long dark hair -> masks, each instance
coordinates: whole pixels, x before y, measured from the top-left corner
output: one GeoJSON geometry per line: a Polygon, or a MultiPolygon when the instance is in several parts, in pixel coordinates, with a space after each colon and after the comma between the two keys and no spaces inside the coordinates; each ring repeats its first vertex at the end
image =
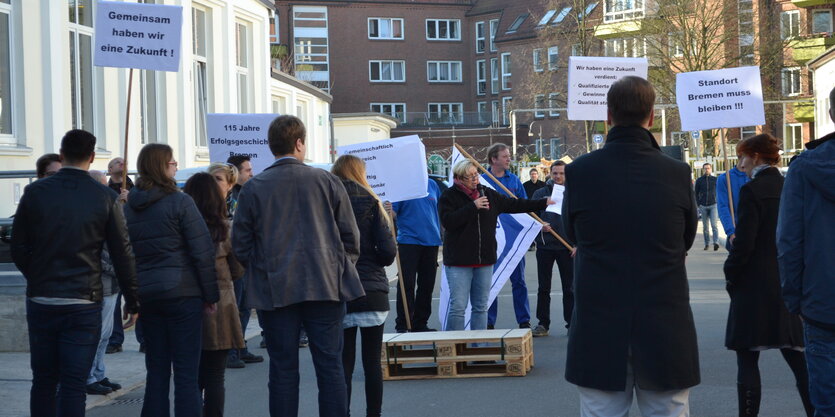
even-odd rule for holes
{"type": "Polygon", "coordinates": [[[166,171],[169,163],[173,158],[173,151],[171,147],[165,144],[155,143],[146,145],[140,150],[137,161],[137,166],[139,177],[135,185],[142,190],[148,190],[156,186],[160,188],[167,193],[172,193],[178,191],[178,189],[175,181],[167,176],[166,171]]]}
{"type": "Polygon", "coordinates": [[[228,234],[227,213],[226,204],[220,193],[216,182],[212,175],[203,172],[195,174],[189,178],[184,187],[184,192],[192,197],[197,207],[204,219],[208,227],[211,237],[214,242],[221,242],[227,239],[228,234]]]}

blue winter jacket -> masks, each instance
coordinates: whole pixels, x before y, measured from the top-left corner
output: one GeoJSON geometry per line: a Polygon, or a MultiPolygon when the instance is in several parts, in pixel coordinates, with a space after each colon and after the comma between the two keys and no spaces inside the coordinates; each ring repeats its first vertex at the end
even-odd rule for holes
{"type": "Polygon", "coordinates": [[[807,145],[811,149],[800,154],[791,165],[782,192],[777,232],[778,261],[784,302],[790,312],[801,314],[808,322],[831,328],[835,327],[835,257],[831,256],[835,244],[835,132],[821,139],[826,141],[817,146],[807,145]]]}
{"type": "Polygon", "coordinates": [[[725,173],[718,175],[716,183],[716,199],[718,215],[724,229],[726,236],[730,237],[735,231],[735,222],[738,211],[739,195],[741,187],[750,180],[745,173],[737,169],[737,167],[733,167],[730,171],[731,179],[731,187],[733,198],[734,220],[732,219],[728,203],[728,196],[726,175],[725,173]]]}

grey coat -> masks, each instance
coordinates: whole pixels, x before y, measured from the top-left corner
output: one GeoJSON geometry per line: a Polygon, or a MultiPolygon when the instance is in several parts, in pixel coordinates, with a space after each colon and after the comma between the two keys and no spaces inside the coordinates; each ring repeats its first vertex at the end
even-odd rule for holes
{"type": "Polygon", "coordinates": [[[350,301],[365,295],[355,266],[360,250],[359,232],[347,192],[339,179],[325,170],[308,166],[295,159],[288,158],[277,161],[244,185],[239,196],[233,224],[233,249],[238,259],[246,268],[246,289],[249,301],[246,307],[264,310],[270,310],[308,301],[350,301]]]}

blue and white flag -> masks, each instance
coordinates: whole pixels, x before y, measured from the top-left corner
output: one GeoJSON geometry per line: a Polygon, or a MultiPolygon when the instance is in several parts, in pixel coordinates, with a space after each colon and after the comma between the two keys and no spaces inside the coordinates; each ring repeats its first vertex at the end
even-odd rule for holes
{"type": "MultiPolygon", "coordinates": [[[[497,261],[494,265],[489,299],[487,305],[491,305],[515,269],[542,228],[541,224],[526,214],[501,214],[497,223],[496,233],[497,249],[497,261]]],[[[442,329],[447,330],[447,314],[450,306],[449,287],[444,267],[442,268],[440,301],[439,306],[439,317],[442,329]]],[[[452,151],[451,167],[466,158],[454,147],[452,151]]],[[[469,329],[470,325],[471,305],[468,301],[465,317],[465,328],[469,329]]],[[[480,176],[480,183],[485,186],[493,188],[484,178],[480,176]]],[[[449,183],[454,187],[452,168],[449,177],[449,183]]]]}

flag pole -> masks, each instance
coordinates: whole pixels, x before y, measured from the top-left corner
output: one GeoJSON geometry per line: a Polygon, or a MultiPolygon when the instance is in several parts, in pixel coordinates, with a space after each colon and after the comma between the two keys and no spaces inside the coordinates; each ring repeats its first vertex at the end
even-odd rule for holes
{"type": "Polygon", "coordinates": [[[131,104],[132,82],[134,68],[130,68],[129,71],[128,82],[127,99],[125,123],[125,132],[123,164],[123,171],[121,189],[123,190],[127,189],[128,158],[129,129],[131,104]]]}
{"type": "MultiPolygon", "coordinates": [[[[392,218],[390,230],[396,246],[396,265],[398,273],[398,278],[401,295],[401,301],[403,304],[405,319],[406,321],[407,331],[411,331],[412,327],[409,306],[407,302],[406,291],[399,252],[399,247],[397,244],[397,238],[394,226],[394,220],[392,218]]],[[[433,181],[430,178],[429,181],[433,181]]]]}

